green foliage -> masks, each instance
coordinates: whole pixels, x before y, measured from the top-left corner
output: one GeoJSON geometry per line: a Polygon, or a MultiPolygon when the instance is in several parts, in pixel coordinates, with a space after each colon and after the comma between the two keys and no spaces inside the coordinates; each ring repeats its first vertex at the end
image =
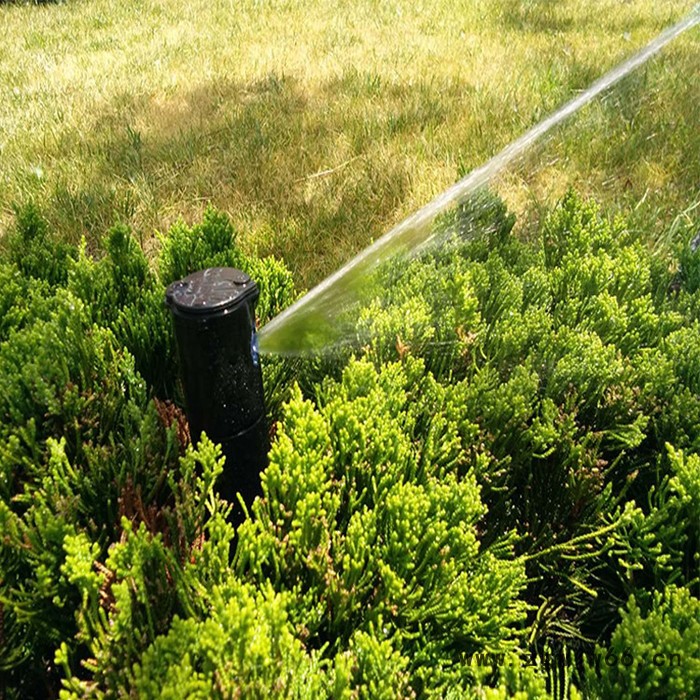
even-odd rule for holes
{"type": "MultiPolygon", "coordinates": [[[[66,648],[60,663],[78,673],[70,682],[80,685],[88,667],[95,674],[105,658],[104,685],[121,683],[109,675],[121,659],[128,668],[148,644],[164,631],[174,614],[192,611],[193,592],[175,576],[193,556],[198,561],[197,583],[222,580],[228,565],[231,531],[220,512],[224,505],[213,496],[214,481],[221,468],[212,445],[201,444],[199,453],[177,462],[186,434],[167,404],[148,401],[151,396],[174,397],[176,370],[170,320],[164,306],[164,290],[132,234],[124,226],[115,226],[105,239],[105,254],[97,260],[88,255],[84,245],[74,255],[61,258],[38,211],[29,206],[18,213],[17,231],[10,239],[0,262],[2,320],[0,326],[0,514],[3,536],[0,546],[0,675],[14,697],[41,697],[57,695],[60,671],[54,663],[54,652],[66,648]],[[112,615],[108,634],[102,627],[106,612],[112,615]],[[48,264],[54,257],[62,267],[59,275],[48,264]]],[[[254,263],[285,288],[270,291],[268,309],[284,301],[290,275],[282,265],[270,259],[254,263]]]]}
{"type": "MultiPolygon", "coordinates": [[[[3,444],[0,454],[0,491],[7,500],[18,492],[25,480],[39,477],[42,469],[34,462],[41,459],[43,442],[50,436],[61,436],[65,438],[69,455],[88,459],[109,443],[109,436],[116,432],[129,439],[137,432],[142,410],[146,401],[146,386],[134,369],[133,358],[118,345],[109,330],[90,325],[84,305],[68,291],[60,290],[52,299],[53,309],[46,320],[40,318],[30,325],[15,331],[0,347],[0,434],[3,444]]],[[[117,452],[129,448],[112,446],[117,452]]]]}
{"type": "Polygon", "coordinates": [[[182,278],[195,271],[209,267],[228,267],[241,268],[243,256],[235,246],[236,234],[229,219],[225,214],[209,208],[205,213],[202,223],[189,227],[182,222],[174,225],[162,241],[159,259],[159,273],[164,285],[182,278]]]}
{"type": "Polygon", "coordinates": [[[641,508],[637,509],[633,517],[615,536],[615,546],[611,553],[624,575],[626,595],[635,595],[639,602],[648,601],[653,593],[671,584],[683,584],[697,588],[700,557],[698,545],[700,541],[700,511],[697,506],[700,493],[700,463],[696,454],[687,457],[681,452],[668,445],[668,474],[661,478],[659,484],[651,488],[645,499],[639,498],[641,508]]]}
{"type": "Polygon", "coordinates": [[[75,256],[76,250],[68,244],[56,240],[50,234],[46,223],[40,210],[33,203],[15,207],[15,215],[16,219],[15,230],[10,233],[4,243],[7,249],[9,261],[15,264],[22,274],[28,277],[47,281],[51,286],[65,283],[68,269],[67,261],[75,256]]]}
{"type": "Polygon", "coordinates": [[[538,608],[530,639],[584,643],[606,638],[617,609],[632,591],[651,590],[673,583],[697,586],[697,534],[687,502],[681,499],[673,460],[666,457],[668,443],[695,453],[698,449],[697,316],[689,253],[683,248],[685,276],[678,280],[675,261],[655,258],[621,219],[607,220],[596,206],[570,193],[544,221],[538,236],[524,242],[510,235],[512,221],[484,195],[439,222],[442,245],[412,262],[384,268],[360,315],[361,337],[368,338],[368,356],[379,362],[412,353],[422,355],[437,379],[448,387],[460,415],[461,429],[471,442],[472,461],[487,506],[485,542],[512,526],[523,535],[520,551],[534,554],[527,567],[531,578],[526,599],[538,608]],[[484,236],[470,239],[471,226],[481,212],[488,213],[484,236]]]}
{"type": "MultiPolygon", "coordinates": [[[[98,559],[84,541],[76,556],[70,556],[74,541],[69,543],[69,553],[62,568],[71,584],[82,582],[83,598],[75,613],[78,639],[82,646],[74,647],[66,638],[56,652],[56,662],[65,671],[64,687],[71,692],[66,697],[80,697],[99,688],[108,694],[150,683],[148,673],[158,674],[157,667],[143,666],[145,674],[133,669],[149,645],[156,643],[164,649],[168,647],[167,635],[173,623],[176,630],[181,623],[175,622],[210,610],[215,587],[227,579],[228,552],[233,530],[225,521],[227,509],[214,493],[214,484],[223,467],[219,448],[204,438],[196,451],[190,447],[176,469],[167,474],[169,500],[156,510],[154,504],[142,503],[138,491],[131,491],[126,495],[135,502],[121,517],[120,536],[98,559]]],[[[190,639],[179,635],[177,641],[186,645],[190,639]]],[[[146,652],[145,660],[155,652],[146,652]]]]}
{"type": "Polygon", "coordinates": [[[274,258],[252,259],[245,256],[236,245],[236,233],[227,215],[210,207],[205,212],[202,222],[190,227],[181,222],[174,225],[161,240],[158,268],[160,279],[166,285],[198,270],[211,267],[233,267],[247,272],[256,282],[260,290],[260,296],[257,308],[257,315],[261,323],[271,319],[294,300],[295,296],[292,276],[284,264],[274,258]]]}
{"type": "Polygon", "coordinates": [[[522,562],[513,557],[512,544],[508,538],[485,550],[479,545],[476,526],[485,512],[473,476],[459,478],[454,457],[461,447],[453,417],[440,411],[446,394],[424,371],[421,362],[387,365],[379,371],[366,360],[349,363],[339,384],[330,380],[323,384],[321,406],[317,410],[298,393],[287,405],[263,480],[264,498],[254,505],[255,519],[240,526],[235,568],[260,584],[269,580],[276,590],[293,592],[292,621],[303,630],[306,641],[315,648],[327,644],[330,652],[341,652],[359,629],[369,634],[375,629],[405,661],[412,686],[428,693],[468,683],[472,672],[459,658],[485,649],[499,651],[511,648],[525,610],[516,597],[525,580],[522,562]],[[425,404],[432,405],[438,416],[434,424],[423,414],[425,404]],[[436,433],[450,436],[452,445],[435,445],[436,433]]]}
{"type": "Polygon", "coordinates": [[[109,330],[90,325],[82,303],[63,289],[54,296],[50,316],[14,332],[0,347],[2,392],[0,434],[0,475],[3,542],[0,551],[0,593],[5,629],[13,643],[1,647],[0,664],[18,682],[24,696],[46,693],[31,684],[50,683],[55,674],[51,660],[58,641],[75,636],[74,612],[90,580],[84,569],[75,581],[64,575],[64,559],[76,555],[79,543],[93,552],[119,536],[119,515],[125,506],[125,493],[131,488],[147,494],[158,490],[159,470],[168,467],[174,447],[172,438],[165,435],[152,406],[147,405],[146,385],[136,372],[132,356],[118,346],[109,330]]]}
{"type": "Polygon", "coordinates": [[[113,697],[125,696],[402,698],[406,697],[579,698],[578,686],[593,696],[693,696],[697,691],[698,554],[700,511],[699,287],[693,280],[694,250],[654,257],[620,219],[611,221],[571,192],[526,241],[513,235],[513,220],[499,201],[484,193],[439,222],[439,246],[380,270],[356,322],[364,347],[355,358],[342,349],[332,361],[267,361],[263,370],[275,435],[260,497],[236,532],[227,520],[231,507],[217,496],[216,479],[225,467],[219,448],[205,438],[192,450],[180,411],[169,400],[178,398],[172,330],[162,299],[166,283],[208,265],[234,265],[249,272],[261,287],[258,315],[267,319],[294,299],[290,273],[279,260],[247,258],[235,246],[235,233],[226,216],[209,209],[201,225],[177,224],[164,238],[153,268],[128,229],[117,225],[106,236],[101,256],[89,255],[85,246],[64,256],[65,273],[45,267],[54,244],[37,211],[25,210],[17,229],[26,232],[26,269],[19,265],[24,238],[15,232],[0,259],[0,675],[10,697],[113,697]],[[601,648],[634,654],[634,664],[584,666],[583,658],[601,648]],[[641,662],[650,650],[690,660],[685,670],[641,662]],[[546,662],[550,650],[562,651],[560,662],[546,662]]]}
{"type": "Polygon", "coordinates": [[[140,664],[134,668],[134,690],[140,697],[187,698],[224,698],[236,695],[248,698],[323,697],[327,689],[317,662],[307,654],[287,620],[284,597],[276,594],[270,589],[260,591],[231,579],[223,588],[214,592],[210,611],[205,620],[175,618],[167,635],[159,637],[143,655],[140,664]]]}
{"type": "MultiPolygon", "coordinates": [[[[483,698],[490,700],[536,700],[556,697],[548,692],[546,674],[539,665],[526,665],[515,655],[510,655],[500,658],[501,664],[496,670],[496,680],[489,683],[487,681],[489,674],[483,671],[492,671],[490,667],[479,669],[483,678],[471,689],[466,697],[475,700],[483,698]]],[[[572,700],[577,696],[574,689],[570,696],[572,700]]],[[[457,695],[447,694],[445,698],[458,697],[457,695]]]]}
{"type": "Polygon", "coordinates": [[[691,229],[683,236],[677,244],[676,254],[678,258],[680,277],[682,288],[690,294],[695,294],[700,287],[700,239],[698,239],[699,231],[691,229]]]}
{"type": "Polygon", "coordinates": [[[70,266],[67,287],[83,301],[90,312],[94,323],[109,328],[118,340],[134,357],[138,371],[159,396],[170,398],[176,394],[175,380],[177,369],[171,322],[164,304],[164,289],[150,269],[142,250],[133,236],[123,225],[117,225],[108,234],[106,241],[106,256],[96,261],[87,254],[84,243],[75,262],[70,266]]]}
{"type": "Polygon", "coordinates": [[[599,671],[592,665],[587,668],[587,679],[590,685],[590,696],[596,698],[691,698],[700,695],[700,600],[692,596],[687,589],[670,586],[662,592],[656,592],[650,609],[645,613],[633,595],[622,614],[622,620],[613,633],[606,659],[598,660],[599,671]]]}
{"type": "Polygon", "coordinates": [[[6,340],[12,330],[20,328],[38,317],[46,318],[50,312],[50,306],[48,300],[50,296],[50,286],[46,281],[24,276],[22,272],[13,264],[0,262],[0,342],[6,340]]]}

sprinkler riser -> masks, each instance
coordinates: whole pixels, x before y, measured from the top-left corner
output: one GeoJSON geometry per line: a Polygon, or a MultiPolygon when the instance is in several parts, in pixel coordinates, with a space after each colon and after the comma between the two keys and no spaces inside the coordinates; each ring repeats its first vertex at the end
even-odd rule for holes
{"type": "MultiPolygon", "coordinates": [[[[181,369],[181,377],[191,438],[196,445],[203,431],[213,441],[221,444],[226,460],[224,470],[217,483],[218,492],[228,501],[237,503],[236,494],[240,493],[248,506],[260,492],[260,472],[267,466],[268,439],[261,369],[257,353],[254,309],[259,295],[257,286],[246,274],[232,268],[211,268],[189,276],[170,285],[166,293],[166,303],[171,309],[181,369]]],[[[234,506],[234,514],[241,510],[234,506]]]]}

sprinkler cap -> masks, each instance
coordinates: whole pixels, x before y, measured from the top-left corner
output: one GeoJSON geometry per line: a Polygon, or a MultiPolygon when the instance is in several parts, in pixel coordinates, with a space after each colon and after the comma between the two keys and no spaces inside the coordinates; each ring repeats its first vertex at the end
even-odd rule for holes
{"type": "Polygon", "coordinates": [[[243,303],[257,299],[259,292],[256,284],[245,272],[232,268],[217,267],[201,270],[171,284],[166,291],[166,302],[174,312],[182,314],[209,315],[223,313],[243,303]]]}

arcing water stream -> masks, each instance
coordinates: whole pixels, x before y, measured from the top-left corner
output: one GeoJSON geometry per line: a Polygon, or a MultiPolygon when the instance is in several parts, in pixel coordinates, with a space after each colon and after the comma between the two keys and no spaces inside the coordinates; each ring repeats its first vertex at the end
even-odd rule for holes
{"type": "Polygon", "coordinates": [[[666,30],[636,54],[613,69],[576,97],[522,135],[486,163],[475,169],[427,205],[400,223],[262,328],[258,337],[261,353],[292,356],[319,353],[357,340],[352,324],[339,322],[340,316],[358,303],[372,274],[387,261],[404,258],[432,244],[443,232],[434,225],[437,217],[454,207],[474,197],[506,169],[520,160],[557,127],[647,62],[667,45],[686,31],[700,23],[700,6],[697,6],[686,18],[666,30]]]}

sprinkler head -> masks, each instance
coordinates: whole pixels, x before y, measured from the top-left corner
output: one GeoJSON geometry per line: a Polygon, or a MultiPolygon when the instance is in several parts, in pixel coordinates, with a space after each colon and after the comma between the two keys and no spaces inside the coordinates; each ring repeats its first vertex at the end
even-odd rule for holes
{"type": "Polygon", "coordinates": [[[166,291],[166,303],[172,312],[187,414],[192,440],[196,445],[203,431],[212,440],[221,444],[226,460],[224,470],[217,483],[221,496],[234,504],[239,491],[248,507],[260,492],[260,472],[267,465],[268,439],[261,371],[257,345],[254,309],[259,295],[256,283],[244,272],[231,268],[209,268],[192,274],[171,284],[166,291]]]}

